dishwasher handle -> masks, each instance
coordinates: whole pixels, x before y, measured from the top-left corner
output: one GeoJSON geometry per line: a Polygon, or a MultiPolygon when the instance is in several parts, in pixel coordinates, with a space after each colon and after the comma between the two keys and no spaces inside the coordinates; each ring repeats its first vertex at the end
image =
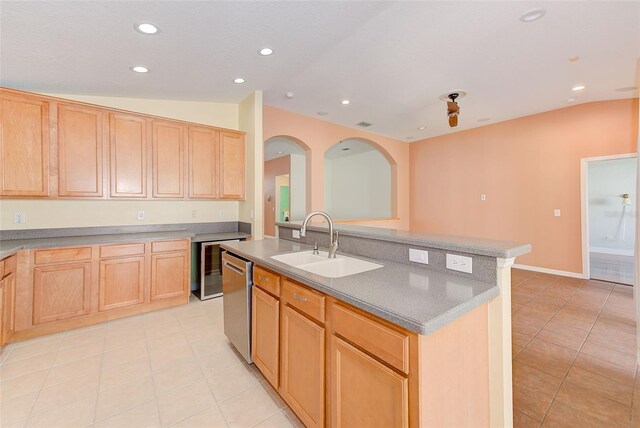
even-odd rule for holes
{"type": "Polygon", "coordinates": [[[244,275],[245,272],[246,271],[232,264],[227,261],[224,261],[224,266],[237,273],[241,275],[244,275]]]}

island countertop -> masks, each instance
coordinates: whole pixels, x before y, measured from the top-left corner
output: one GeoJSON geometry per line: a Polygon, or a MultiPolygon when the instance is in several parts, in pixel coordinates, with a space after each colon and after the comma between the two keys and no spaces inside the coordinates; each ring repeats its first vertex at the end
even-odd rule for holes
{"type": "Polygon", "coordinates": [[[265,240],[225,243],[221,245],[223,249],[336,298],[416,333],[426,335],[457,319],[473,309],[489,301],[499,293],[499,287],[494,284],[418,267],[387,261],[373,260],[358,256],[350,256],[383,265],[383,267],[370,271],[338,278],[329,278],[317,275],[274,260],[271,256],[293,252],[311,250],[312,246],[280,239],[265,239],[265,240]]]}

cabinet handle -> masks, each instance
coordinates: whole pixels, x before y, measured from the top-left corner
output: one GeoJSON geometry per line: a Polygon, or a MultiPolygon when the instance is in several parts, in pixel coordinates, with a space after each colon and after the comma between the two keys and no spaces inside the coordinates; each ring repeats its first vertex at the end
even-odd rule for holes
{"type": "Polygon", "coordinates": [[[269,279],[268,278],[261,275],[260,276],[259,274],[258,279],[265,282],[269,282],[269,279]]]}
{"type": "Polygon", "coordinates": [[[301,302],[306,302],[308,299],[306,297],[299,295],[295,293],[293,293],[293,297],[297,300],[301,302]]]}

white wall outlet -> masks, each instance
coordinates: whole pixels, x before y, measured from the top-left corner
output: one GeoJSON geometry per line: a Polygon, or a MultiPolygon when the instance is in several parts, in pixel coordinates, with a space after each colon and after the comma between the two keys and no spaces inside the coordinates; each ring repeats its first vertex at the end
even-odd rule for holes
{"type": "Polygon", "coordinates": [[[140,220],[144,220],[145,216],[145,211],[141,211],[143,210],[137,212],[137,219],[140,220]]]}
{"type": "Polygon", "coordinates": [[[17,224],[22,224],[26,223],[26,214],[21,212],[18,212],[14,213],[14,223],[17,224]]]}
{"type": "Polygon", "coordinates": [[[195,208],[193,211],[192,209],[191,216],[192,218],[196,218],[197,216],[197,211],[195,208]]]}
{"type": "Polygon", "coordinates": [[[219,217],[222,218],[223,218],[225,214],[224,209],[220,209],[219,212],[219,217]]]}
{"type": "Polygon", "coordinates": [[[428,251],[414,249],[410,248],[409,251],[409,260],[413,262],[424,264],[428,264],[428,251]]]}
{"type": "Polygon", "coordinates": [[[554,216],[556,217],[560,217],[561,215],[561,210],[559,209],[554,209],[554,216]]]}
{"type": "Polygon", "coordinates": [[[300,231],[298,230],[293,230],[292,232],[292,236],[293,238],[300,239],[300,231]]]}
{"type": "Polygon", "coordinates": [[[481,194],[480,196],[480,200],[483,201],[487,200],[486,199],[486,195],[485,194],[481,194]]]}
{"type": "Polygon", "coordinates": [[[446,268],[449,269],[467,273],[472,273],[472,258],[464,256],[451,254],[446,254],[446,268]]]}

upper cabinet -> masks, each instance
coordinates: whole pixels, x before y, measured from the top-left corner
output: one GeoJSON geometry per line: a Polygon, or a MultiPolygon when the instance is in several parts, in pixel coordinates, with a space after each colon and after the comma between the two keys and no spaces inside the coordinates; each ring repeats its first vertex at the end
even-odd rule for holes
{"type": "Polygon", "coordinates": [[[220,198],[227,199],[243,199],[245,196],[245,140],[244,135],[226,132],[220,132],[220,198]]]}
{"type": "Polygon", "coordinates": [[[0,88],[0,198],[43,198],[126,199],[213,199],[240,200],[245,198],[245,138],[242,132],[123,111],[41,95],[0,88]]]}
{"type": "Polygon", "coordinates": [[[147,193],[147,122],[145,118],[139,116],[116,113],[110,113],[110,163],[111,185],[111,197],[136,198],[145,198],[147,193]]]}
{"type": "Polygon", "coordinates": [[[211,128],[190,126],[188,131],[189,145],[189,197],[193,198],[214,199],[218,197],[218,155],[219,133],[211,128]]]}
{"type": "Polygon", "coordinates": [[[166,121],[161,121],[153,120],[152,146],[153,198],[184,198],[184,191],[185,127],[179,123],[166,121]]]}
{"type": "Polygon", "coordinates": [[[104,196],[103,187],[103,172],[104,166],[107,128],[106,115],[103,110],[79,105],[58,103],[58,195],[68,197],[100,197],[104,196]]]}
{"type": "Polygon", "coordinates": [[[9,196],[45,197],[49,195],[49,103],[38,98],[25,95],[3,95],[0,100],[0,196],[9,196]]]}

